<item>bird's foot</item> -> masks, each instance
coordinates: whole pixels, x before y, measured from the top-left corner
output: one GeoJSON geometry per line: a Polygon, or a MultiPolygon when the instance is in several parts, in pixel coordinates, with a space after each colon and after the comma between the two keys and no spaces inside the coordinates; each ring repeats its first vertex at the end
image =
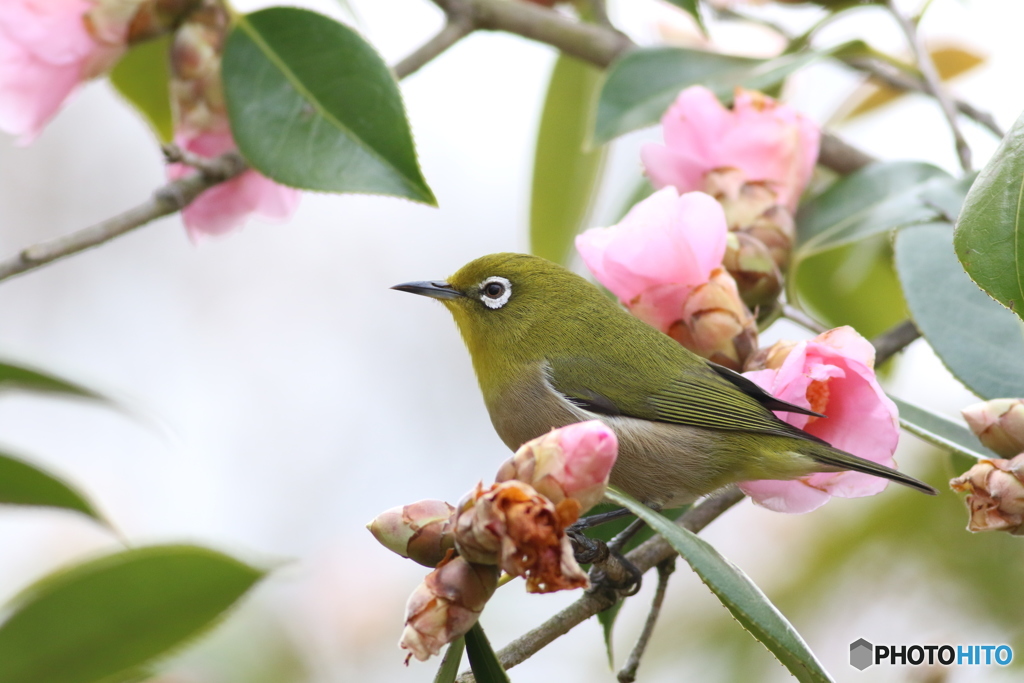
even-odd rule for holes
{"type": "Polygon", "coordinates": [[[609,550],[607,556],[602,562],[595,562],[590,573],[591,591],[596,592],[614,593],[617,597],[626,597],[634,595],[639,591],[642,585],[642,573],[636,566],[617,551],[609,550]]]}
{"type": "Polygon", "coordinates": [[[609,551],[605,542],[597,539],[592,539],[585,535],[584,528],[577,523],[566,529],[566,534],[570,540],[576,561],[581,564],[591,564],[601,562],[607,558],[609,551]]]}

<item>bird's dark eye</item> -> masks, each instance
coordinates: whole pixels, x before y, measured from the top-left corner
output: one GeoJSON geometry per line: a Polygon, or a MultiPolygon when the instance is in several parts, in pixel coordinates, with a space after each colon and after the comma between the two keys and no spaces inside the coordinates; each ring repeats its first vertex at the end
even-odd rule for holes
{"type": "Polygon", "coordinates": [[[505,287],[501,283],[495,282],[491,282],[486,285],[484,291],[487,296],[495,299],[500,298],[505,291],[505,287]]]}

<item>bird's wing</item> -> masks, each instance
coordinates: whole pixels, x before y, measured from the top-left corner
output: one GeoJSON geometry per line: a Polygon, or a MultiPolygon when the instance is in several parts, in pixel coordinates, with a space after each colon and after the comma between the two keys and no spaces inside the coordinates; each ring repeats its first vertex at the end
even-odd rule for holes
{"type": "Polygon", "coordinates": [[[708,366],[721,377],[727,380],[744,393],[753,398],[770,410],[795,413],[822,418],[826,416],[809,409],[787,402],[777,398],[743,375],[711,361],[705,361],[708,366]]]}
{"type": "Polygon", "coordinates": [[[758,433],[817,441],[821,440],[777,418],[758,398],[763,395],[766,404],[776,399],[765,392],[753,392],[744,384],[738,385],[702,364],[695,370],[681,369],[675,378],[650,377],[634,368],[586,358],[566,358],[548,359],[547,374],[551,387],[580,407],[601,414],[626,416],[655,421],[707,428],[758,433]]]}

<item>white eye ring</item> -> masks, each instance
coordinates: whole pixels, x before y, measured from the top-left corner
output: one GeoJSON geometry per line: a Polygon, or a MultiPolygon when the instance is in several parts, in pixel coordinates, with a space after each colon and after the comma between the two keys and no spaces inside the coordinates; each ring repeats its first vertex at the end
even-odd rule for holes
{"type": "Polygon", "coordinates": [[[480,285],[481,294],[480,299],[488,308],[495,309],[503,307],[509,301],[512,291],[511,282],[505,278],[498,276],[492,276],[483,281],[480,285]],[[488,294],[488,288],[496,284],[501,289],[494,288],[495,295],[488,294]]]}

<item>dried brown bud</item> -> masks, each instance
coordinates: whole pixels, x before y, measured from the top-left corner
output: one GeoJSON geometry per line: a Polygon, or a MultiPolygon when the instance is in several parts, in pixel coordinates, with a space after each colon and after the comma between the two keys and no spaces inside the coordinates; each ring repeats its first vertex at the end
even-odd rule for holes
{"type": "Polygon", "coordinates": [[[425,566],[434,567],[442,560],[448,550],[454,548],[453,523],[454,507],[443,501],[437,500],[423,500],[409,505],[392,508],[377,516],[367,527],[380,543],[397,554],[411,559],[425,566]]]}
{"type": "Polygon", "coordinates": [[[950,485],[953,490],[967,493],[966,502],[970,511],[968,530],[974,532],[992,530],[1005,530],[1015,535],[1024,535],[1024,453],[1010,460],[996,459],[982,460],[961,476],[951,480],[950,485]]]}
{"type": "Polygon", "coordinates": [[[455,537],[456,547],[461,556],[472,562],[484,564],[496,564],[511,575],[527,577],[527,592],[548,592],[588,586],[587,578],[575,561],[569,541],[564,532],[579,517],[580,503],[572,498],[565,499],[556,506],[526,483],[512,480],[495,484],[485,490],[481,484],[461,502],[456,512],[455,537]]]}
{"type": "Polygon", "coordinates": [[[757,330],[754,318],[741,299],[734,280],[724,269],[720,268],[712,272],[709,282],[694,288],[684,305],[682,318],[669,327],[668,334],[688,349],[708,359],[737,371],[741,370],[748,357],[757,350],[757,330]]]}
{"type": "Polygon", "coordinates": [[[406,609],[406,625],[399,643],[400,647],[411,651],[411,655],[422,661],[438,653],[443,646],[468,632],[477,621],[486,603],[496,590],[499,571],[496,566],[472,564],[461,557],[450,556],[425,578],[409,598],[406,609]]]}

